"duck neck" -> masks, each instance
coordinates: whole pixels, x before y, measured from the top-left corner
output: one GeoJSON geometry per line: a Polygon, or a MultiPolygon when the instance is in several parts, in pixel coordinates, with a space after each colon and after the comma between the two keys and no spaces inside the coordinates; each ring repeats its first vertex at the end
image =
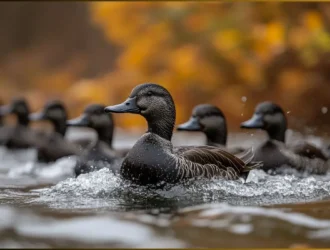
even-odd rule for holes
{"type": "Polygon", "coordinates": [[[218,117],[214,116],[205,119],[204,118],[202,122],[204,125],[204,130],[203,130],[207,138],[207,145],[213,145],[217,144],[219,145],[226,146],[227,138],[227,129],[226,122],[222,117],[218,117]]]}
{"type": "Polygon", "coordinates": [[[66,120],[67,119],[60,119],[56,120],[51,120],[51,122],[54,128],[54,131],[63,136],[64,138],[67,129],[66,120]]]}
{"type": "Polygon", "coordinates": [[[156,134],[161,137],[169,141],[171,141],[172,136],[175,123],[175,115],[176,117],[174,104],[168,102],[168,106],[164,107],[160,112],[150,115],[146,117],[148,124],[148,132],[156,134]]]}
{"type": "Polygon", "coordinates": [[[285,135],[287,128],[287,123],[285,118],[280,120],[282,121],[276,124],[269,125],[266,131],[267,131],[269,139],[274,140],[276,140],[285,143],[285,135]]]}
{"type": "Polygon", "coordinates": [[[113,132],[113,126],[110,128],[108,127],[94,128],[98,136],[98,140],[99,142],[103,142],[107,144],[110,148],[112,148],[113,132]]]}
{"type": "Polygon", "coordinates": [[[171,121],[167,121],[161,120],[163,121],[153,122],[148,122],[148,132],[156,134],[161,137],[169,141],[171,141],[172,136],[174,127],[174,122],[172,123],[171,121]]]}
{"type": "Polygon", "coordinates": [[[28,114],[17,114],[18,124],[18,125],[27,127],[29,124],[29,119],[28,114]]]}
{"type": "Polygon", "coordinates": [[[268,131],[267,130],[269,139],[274,140],[276,140],[284,143],[285,141],[285,134],[286,128],[285,130],[275,131],[268,131]]]}
{"type": "Polygon", "coordinates": [[[219,129],[213,129],[211,130],[206,130],[205,132],[207,139],[207,145],[212,145],[217,144],[225,146],[227,141],[227,131],[224,132],[223,130],[219,129]]]}

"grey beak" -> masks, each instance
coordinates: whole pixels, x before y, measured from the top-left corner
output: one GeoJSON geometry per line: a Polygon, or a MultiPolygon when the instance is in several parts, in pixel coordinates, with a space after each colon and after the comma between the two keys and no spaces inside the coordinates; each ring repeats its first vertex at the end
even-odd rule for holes
{"type": "Polygon", "coordinates": [[[178,131],[201,131],[202,129],[202,128],[199,123],[197,118],[195,117],[191,117],[186,123],[180,124],[177,128],[178,131]]]}
{"type": "Polygon", "coordinates": [[[46,119],[45,116],[46,115],[42,112],[38,112],[40,113],[33,113],[29,115],[29,120],[34,121],[41,121],[46,119]]]}
{"type": "Polygon", "coordinates": [[[264,125],[263,116],[259,114],[254,114],[252,118],[242,123],[241,124],[240,128],[255,129],[259,129],[264,127],[264,125]]]}
{"type": "Polygon", "coordinates": [[[89,120],[87,115],[85,114],[82,115],[74,119],[69,120],[66,122],[67,126],[85,127],[88,127],[89,123],[89,120]]]}
{"type": "Polygon", "coordinates": [[[108,106],[103,110],[107,113],[128,113],[139,114],[140,112],[140,110],[136,102],[136,97],[132,97],[134,98],[129,98],[124,102],[120,104],[112,106],[108,106]]]}

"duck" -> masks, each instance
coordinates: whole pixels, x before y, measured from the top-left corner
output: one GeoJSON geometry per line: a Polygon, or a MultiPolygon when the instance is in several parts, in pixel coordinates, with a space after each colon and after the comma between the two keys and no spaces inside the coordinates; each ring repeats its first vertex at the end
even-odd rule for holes
{"type": "Polygon", "coordinates": [[[71,156],[77,156],[81,153],[81,149],[78,145],[71,142],[65,139],[65,136],[67,128],[66,123],[67,117],[67,113],[65,108],[62,102],[57,100],[53,100],[46,103],[42,111],[30,114],[29,116],[29,120],[34,121],[49,121],[53,125],[54,131],[46,136],[45,140],[37,145],[37,162],[48,163],[54,162],[62,157],[71,156]]]}
{"type": "Polygon", "coordinates": [[[282,108],[278,105],[270,101],[266,101],[258,104],[256,107],[252,118],[240,124],[240,127],[246,129],[260,129],[266,131],[268,136],[267,140],[259,145],[256,150],[254,160],[257,161],[263,161],[263,169],[268,172],[278,173],[279,168],[283,166],[288,166],[302,172],[309,174],[317,174],[321,175],[326,174],[330,166],[328,159],[322,151],[322,150],[309,143],[302,141],[297,142],[292,147],[285,145],[285,133],[287,129],[287,120],[282,108]]]}
{"type": "Polygon", "coordinates": [[[206,145],[210,146],[219,147],[233,154],[243,153],[245,149],[238,147],[230,148],[226,148],[227,140],[227,126],[226,119],[222,111],[217,107],[213,105],[209,104],[200,104],[195,106],[193,110],[190,118],[186,123],[180,124],[177,128],[178,131],[200,131],[204,133],[207,139],[206,145]]]}
{"type": "Polygon", "coordinates": [[[162,86],[155,83],[145,83],[136,86],[132,91],[127,100],[120,104],[106,107],[104,112],[111,113],[128,113],[141,115],[147,121],[148,129],[137,141],[128,153],[121,164],[120,173],[124,180],[128,180],[137,185],[162,187],[168,184],[175,184],[201,178],[203,179],[222,178],[228,180],[234,180],[239,179],[242,174],[248,172],[253,169],[261,167],[262,163],[250,161],[254,155],[253,151],[249,150],[241,156],[235,156],[217,147],[207,146],[186,147],[175,151],[171,142],[172,137],[175,124],[176,114],[175,104],[171,95],[167,89],[162,86]]]}
{"type": "Polygon", "coordinates": [[[3,146],[10,150],[16,150],[32,148],[36,147],[41,138],[40,139],[41,134],[36,132],[29,128],[29,117],[30,109],[26,99],[22,97],[12,99],[10,103],[6,105],[2,105],[0,108],[0,115],[1,117],[12,114],[16,116],[16,121],[17,119],[16,125],[12,126],[5,126],[1,132],[1,138],[3,146]]]}
{"type": "Polygon", "coordinates": [[[75,173],[77,178],[81,174],[83,174],[98,170],[104,167],[108,167],[113,173],[118,174],[120,169],[120,161],[127,152],[125,151],[115,151],[112,145],[114,126],[113,118],[112,114],[107,114],[104,112],[105,106],[100,104],[89,104],[85,109],[82,115],[76,118],[67,121],[67,126],[78,127],[87,127],[92,129],[96,131],[98,139],[92,147],[84,151],[77,161],[75,168],[75,173]]]}
{"type": "MultiPolygon", "coordinates": [[[[30,121],[47,121],[51,123],[54,129],[54,131],[63,137],[66,137],[67,133],[67,125],[66,123],[68,115],[64,103],[59,100],[52,100],[47,102],[44,106],[43,111],[34,113],[29,116],[30,121]]],[[[85,149],[92,145],[93,141],[92,139],[87,138],[83,138],[77,137],[79,138],[71,139],[66,139],[71,142],[75,144],[81,150],[85,149]]]]}

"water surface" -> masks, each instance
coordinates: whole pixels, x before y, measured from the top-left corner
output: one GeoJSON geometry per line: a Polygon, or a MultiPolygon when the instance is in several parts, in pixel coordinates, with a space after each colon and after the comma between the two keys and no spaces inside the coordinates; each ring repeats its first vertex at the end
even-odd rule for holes
{"type": "MultiPolygon", "coordinates": [[[[291,247],[297,246],[330,247],[330,174],[323,176],[300,176],[294,173],[284,175],[272,176],[260,170],[253,170],[247,180],[227,181],[220,180],[198,181],[192,184],[178,185],[158,190],[133,185],[105,169],[73,178],[74,157],[63,158],[50,165],[34,164],[35,150],[27,150],[14,154],[2,148],[0,152],[0,214],[0,244],[4,247],[150,247],[291,247]]],[[[230,146],[238,145],[243,146],[254,145],[264,138],[258,134],[231,134],[229,138],[230,146]]],[[[204,137],[197,133],[176,133],[174,137],[174,145],[202,145],[204,137]]],[[[122,148],[130,146],[138,139],[139,134],[116,132],[114,148],[122,148]]],[[[78,136],[81,131],[71,131],[70,137],[78,136]]],[[[311,139],[317,144],[321,141],[316,137],[311,139]]]]}

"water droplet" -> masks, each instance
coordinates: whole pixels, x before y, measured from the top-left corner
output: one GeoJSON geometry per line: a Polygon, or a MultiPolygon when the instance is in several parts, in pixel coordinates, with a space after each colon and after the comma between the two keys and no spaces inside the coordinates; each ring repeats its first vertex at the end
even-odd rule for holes
{"type": "Polygon", "coordinates": [[[246,96],[242,96],[241,101],[245,103],[247,101],[247,97],[246,96]]]}
{"type": "Polygon", "coordinates": [[[326,114],[328,112],[328,108],[324,106],[324,107],[321,108],[321,112],[324,114],[326,114]]]}
{"type": "Polygon", "coordinates": [[[291,112],[292,111],[287,111],[287,114],[290,114],[291,112]]]}

